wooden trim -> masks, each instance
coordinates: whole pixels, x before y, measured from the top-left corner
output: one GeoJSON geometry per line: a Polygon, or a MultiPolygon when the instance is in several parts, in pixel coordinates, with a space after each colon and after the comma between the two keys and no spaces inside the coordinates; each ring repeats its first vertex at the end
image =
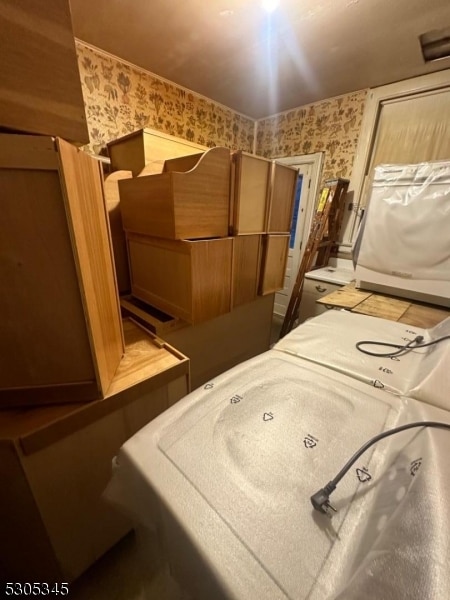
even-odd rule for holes
{"type": "Polygon", "coordinates": [[[2,169],[58,170],[58,158],[54,138],[45,136],[38,136],[14,134],[0,134],[0,164],[2,169]]]}
{"type": "Polygon", "coordinates": [[[66,384],[43,386],[36,386],[24,388],[4,389],[0,389],[0,407],[36,406],[38,405],[57,404],[61,403],[62,396],[64,401],[70,403],[85,403],[99,398],[101,394],[95,381],[88,382],[70,382],[66,384]]]}

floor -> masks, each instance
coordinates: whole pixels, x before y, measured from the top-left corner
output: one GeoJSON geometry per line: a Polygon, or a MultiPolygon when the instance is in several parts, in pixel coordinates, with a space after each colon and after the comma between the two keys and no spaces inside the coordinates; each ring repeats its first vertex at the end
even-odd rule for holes
{"type": "MultiPolygon", "coordinates": [[[[100,559],[70,587],[70,600],[192,600],[187,593],[182,591],[171,577],[168,566],[161,559],[157,543],[147,543],[145,553],[145,567],[142,563],[142,546],[133,531],[100,559]]],[[[271,346],[278,341],[283,320],[274,316],[271,332],[271,346]]]]}
{"type": "Polygon", "coordinates": [[[168,566],[163,563],[158,554],[158,547],[156,543],[146,547],[146,558],[145,567],[142,560],[142,550],[134,532],[131,532],[99,560],[77,580],[70,585],[70,600],[192,600],[188,594],[184,593],[170,576],[168,566]]]}

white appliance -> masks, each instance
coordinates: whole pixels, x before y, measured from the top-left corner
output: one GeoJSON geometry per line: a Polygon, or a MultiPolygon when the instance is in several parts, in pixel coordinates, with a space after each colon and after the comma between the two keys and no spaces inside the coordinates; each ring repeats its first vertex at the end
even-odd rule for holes
{"type": "Polygon", "coordinates": [[[408,165],[382,165],[376,167],[369,195],[368,209],[355,246],[356,269],[355,274],[357,287],[409,298],[450,307],[450,160],[408,165]]]}

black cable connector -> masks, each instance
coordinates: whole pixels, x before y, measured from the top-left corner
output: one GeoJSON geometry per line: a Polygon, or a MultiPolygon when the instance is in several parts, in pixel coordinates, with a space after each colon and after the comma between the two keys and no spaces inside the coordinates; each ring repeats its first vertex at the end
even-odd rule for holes
{"type": "Polygon", "coordinates": [[[331,518],[332,516],[332,511],[336,513],[337,509],[331,505],[329,501],[329,497],[336,487],[333,482],[329,482],[325,487],[321,489],[312,496],[311,497],[311,501],[314,509],[325,514],[331,518]]]}
{"type": "Polygon", "coordinates": [[[356,343],[356,348],[361,352],[368,355],[378,357],[386,357],[391,358],[400,356],[416,349],[431,346],[450,338],[450,334],[424,344],[424,336],[417,336],[412,340],[403,345],[399,344],[369,340],[360,341],[356,343]],[[398,349],[395,351],[385,353],[373,352],[362,348],[363,344],[365,346],[370,345],[383,346],[398,349]]]}
{"type": "Polygon", "coordinates": [[[372,438],[361,447],[350,459],[339,472],[325,487],[320,489],[310,497],[311,502],[315,510],[332,517],[333,512],[337,512],[336,508],[332,506],[329,500],[330,496],[336,488],[338,483],[345,475],[353,465],[367,449],[380,440],[392,435],[408,429],[420,427],[430,427],[448,429],[450,430],[450,423],[437,422],[431,421],[423,421],[411,423],[385,431],[372,438]]]}

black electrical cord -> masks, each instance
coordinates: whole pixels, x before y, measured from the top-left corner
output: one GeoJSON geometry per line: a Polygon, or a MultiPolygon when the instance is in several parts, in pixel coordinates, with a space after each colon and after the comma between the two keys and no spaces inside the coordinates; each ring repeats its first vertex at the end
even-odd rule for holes
{"type": "Polygon", "coordinates": [[[390,357],[388,358],[399,356],[407,353],[418,348],[421,348],[433,345],[450,338],[450,334],[427,343],[423,343],[424,337],[422,336],[416,336],[415,338],[404,345],[368,340],[360,341],[356,343],[356,348],[361,352],[370,356],[383,357],[390,357]],[[373,352],[361,348],[362,345],[373,345],[397,348],[397,351],[393,352],[383,353],[373,352]]]}
{"type": "Polygon", "coordinates": [[[411,423],[383,432],[372,438],[361,447],[350,459],[334,478],[324,487],[311,496],[311,502],[315,510],[331,516],[330,510],[336,512],[336,509],[330,504],[329,499],[332,492],[336,489],[337,485],[353,465],[367,449],[377,442],[387,437],[405,430],[418,427],[430,427],[450,429],[450,423],[437,422],[431,421],[424,421],[411,423]]]}

